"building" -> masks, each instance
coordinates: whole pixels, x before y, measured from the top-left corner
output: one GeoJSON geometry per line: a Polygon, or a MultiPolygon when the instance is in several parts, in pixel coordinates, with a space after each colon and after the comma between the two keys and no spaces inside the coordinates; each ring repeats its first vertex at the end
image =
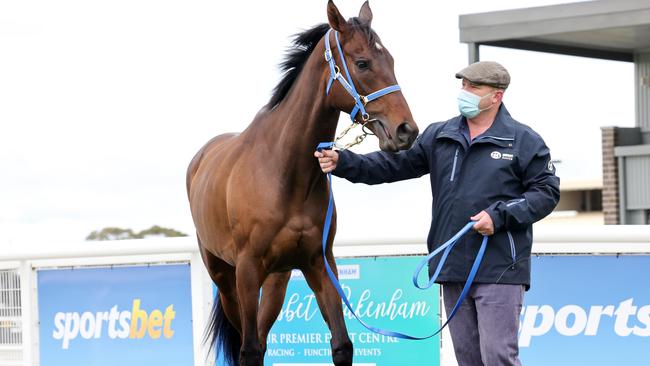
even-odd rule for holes
{"type": "Polygon", "coordinates": [[[470,63],[480,60],[480,46],[483,45],[630,62],[635,64],[635,88],[636,122],[633,128],[610,127],[602,128],[603,175],[601,188],[597,182],[586,182],[562,188],[562,198],[559,209],[580,210],[599,209],[602,204],[605,224],[650,224],[650,2],[642,0],[601,0],[476,14],[462,15],[459,20],[461,42],[468,44],[470,63]]]}

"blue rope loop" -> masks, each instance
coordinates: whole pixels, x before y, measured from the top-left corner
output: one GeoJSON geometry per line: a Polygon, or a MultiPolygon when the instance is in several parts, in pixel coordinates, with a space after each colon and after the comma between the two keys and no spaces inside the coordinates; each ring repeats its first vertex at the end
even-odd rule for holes
{"type": "Polygon", "coordinates": [[[322,150],[327,150],[332,149],[335,144],[334,142],[322,142],[318,144],[317,149],[318,152],[322,152],[322,150]]]}
{"type": "MultiPolygon", "coordinates": [[[[359,317],[353,309],[349,301],[336,276],[333,272],[327,260],[326,253],[327,242],[332,220],[334,200],[333,198],[332,181],[331,173],[327,173],[326,178],[328,182],[329,194],[329,201],[322,236],[322,252],[325,266],[328,277],[352,315],[367,329],[375,333],[396,338],[412,340],[424,340],[433,337],[443,330],[456,313],[468,292],[479,268],[488,242],[488,237],[484,236],[480,247],[462,291],[447,319],[443,325],[433,333],[427,336],[419,337],[393,331],[381,329],[367,324],[359,317]]],[[[449,240],[423,259],[419,264],[413,276],[413,282],[416,287],[420,289],[426,289],[432,286],[436,279],[450,251],[460,238],[472,228],[475,222],[469,222],[455,235],[449,240]],[[434,275],[425,287],[420,287],[417,281],[417,278],[422,269],[429,261],[432,258],[444,250],[444,253],[434,275]]],[[[330,149],[335,144],[332,142],[323,142],[318,145],[317,150],[330,149]]]]}

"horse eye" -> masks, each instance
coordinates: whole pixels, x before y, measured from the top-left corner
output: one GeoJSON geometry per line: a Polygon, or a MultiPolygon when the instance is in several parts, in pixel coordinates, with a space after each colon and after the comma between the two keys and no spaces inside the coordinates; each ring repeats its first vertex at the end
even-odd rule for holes
{"type": "Polygon", "coordinates": [[[369,62],[367,61],[363,61],[357,61],[356,64],[357,68],[361,70],[365,70],[369,68],[369,62]]]}

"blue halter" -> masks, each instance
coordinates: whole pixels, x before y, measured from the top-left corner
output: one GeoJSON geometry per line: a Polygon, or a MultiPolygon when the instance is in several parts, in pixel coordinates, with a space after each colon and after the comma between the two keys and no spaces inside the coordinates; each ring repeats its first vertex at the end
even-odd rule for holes
{"type": "Polygon", "coordinates": [[[325,36],[325,59],[328,63],[330,68],[330,77],[325,91],[328,95],[334,80],[338,80],[344,88],[355,100],[355,106],[350,113],[350,117],[353,122],[356,122],[355,117],[361,111],[361,118],[364,123],[371,119],[365,109],[366,104],[382,96],[402,89],[397,85],[392,85],[372,93],[366,96],[362,96],[357,92],[348,70],[338,36],[338,32],[334,30],[334,34],[338,51],[347,79],[342,75],[338,66],[336,65],[330,45],[330,33],[333,29],[329,29],[325,36]]]}

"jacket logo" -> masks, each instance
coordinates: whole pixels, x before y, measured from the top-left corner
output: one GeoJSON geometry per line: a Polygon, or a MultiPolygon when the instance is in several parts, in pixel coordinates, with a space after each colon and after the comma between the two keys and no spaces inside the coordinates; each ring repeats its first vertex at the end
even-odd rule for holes
{"type": "Polygon", "coordinates": [[[501,159],[506,160],[510,160],[511,162],[514,158],[514,155],[509,153],[502,153],[498,151],[493,151],[490,156],[494,159],[497,160],[501,159]]]}
{"type": "Polygon", "coordinates": [[[552,161],[550,160],[549,159],[548,165],[547,167],[549,171],[553,171],[554,167],[554,165],[552,161]]]}

